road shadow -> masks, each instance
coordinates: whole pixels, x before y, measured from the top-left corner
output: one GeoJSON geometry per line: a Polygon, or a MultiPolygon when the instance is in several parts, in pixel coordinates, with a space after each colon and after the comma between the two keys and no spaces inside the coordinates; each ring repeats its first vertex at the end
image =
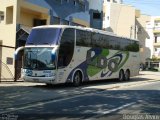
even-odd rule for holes
{"type": "MultiPolygon", "coordinates": [[[[34,110],[32,112],[36,115],[41,116],[41,115],[38,114],[41,113],[43,119],[43,117],[50,116],[48,119],[51,117],[56,116],[56,118],[62,117],[60,113],[63,113],[63,117],[72,118],[78,118],[83,119],[82,115],[86,116],[84,118],[99,114],[96,111],[99,109],[103,109],[108,110],[123,104],[127,103],[127,101],[132,102],[139,100],[142,100],[142,107],[145,109],[141,112],[147,112],[148,107],[152,108],[153,106],[155,110],[156,113],[157,109],[158,106],[160,108],[159,104],[160,92],[155,90],[144,90],[146,91],[138,90],[123,90],[125,91],[119,90],[114,90],[114,91],[102,89],[94,88],[84,88],[86,87],[90,87],[96,85],[111,85],[120,83],[115,79],[113,80],[109,79],[111,80],[104,80],[88,82],[79,87],[74,87],[69,84],[62,84],[51,86],[42,85],[28,86],[16,86],[0,87],[0,113],[11,108],[18,108],[24,106],[29,106],[29,105],[41,103],[50,101],[57,100],[70,97],[74,97],[78,96],[76,99],[67,101],[65,103],[50,105],[53,107],[47,106],[42,106],[35,108],[30,108],[29,111],[34,110]],[[70,108],[74,110],[69,110],[69,112],[66,112],[67,108],[65,105],[71,106],[72,107],[70,108]],[[64,106],[66,108],[59,110],[61,109],[57,106],[63,107],[64,106]],[[85,101],[83,97],[84,96],[85,96],[86,94],[85,101]],[[82,112],[82,107],[85,112],[82,112]],[[75,114],[72,115],[72,114],[75,110],[75,114]],[[103,106],[107,107],[108,108],[103,108],[103,106]],[[99,92],[98,94],[97,96],[97,92],[99,92]],[[114,103],[112,106],[112,102],[114,103]],[[152,107],[152,103],[154,104],[152,107]],[[46,112],[44,111],[42,110],[46,110],[46,112]],[[57,114],[57,110],[59,111],[57,114]],[[100,93],[102,92],[103,94],[100,93]],[[93,94],[95,93],[96,95],[93,94]],[[80,110],[79,112],[77,111],[80,110]]],[[[139,81],[146,81],[150,79],[143,78],[137,77],[139,78],[133,78],[129,81],[125,81],[121,83],[127,83],[139,81]]],[[[18,112],[19,115],[26,116],[23,114],[25,114],[29,115],[32,119],[33,114],[31,113],[26,112],[22,110],[22,113],[18,112]]]]}
{"type": "MultiPolygon", "coordinates": [[[[121,106],[135,102],[136,103],[132,106],[137,105],[137,107],[132,107],[130,106],[123,109],[125,109],[131,114],[136,111],[137,114],[159,114],[160,112],[160,103],[159,105],[160,97],[160,91],[158,90],[131,90],[125,91],[127,90],[121,90],[115,91],[109,90],[111,91],[107,91],[91,94],[89,94],[84,96],[80,96],[69,99],[63,100],[64,101],[51,102],[51,103],[38,106],[25,110],[17,111],[16,114],[18,114],[20,118],[29,120],[36,119],[43,119],[47,120],[54,119],[75,119],[79,120],[91,118],[91,119],[95,116],[103,114],[101,113],[103,112],[113,110],[121,106]]],[[[114,111],[110,114],[120,114],[119,111],[121,110],[116,110],[118,111],[114,111]]],[[[111,113],[107,114],[108,115],[111,113]]]]}
{"type": "Polygon", "coordinates": [[[73,86],[71,83],[58,84],[54,85],[42,85],[30,86],[33,87],[43,89],[51,89],[56,90],[60,89],[58,90],[63,89],[71,89],[76,88],[76,89],[85,87],[89,87],[97,85],[97,86],[100,85],[112,85],[122,83],[130,83],[134,82],[143,81],[153,80],[155,79],[142,78],[138,76],[135,78],[135,77],[130,79],[129,81],[121,81],[121,82],[117,79],[111,79],[101,80],[87,81],[83,82],[78,88],[73,86]]]}

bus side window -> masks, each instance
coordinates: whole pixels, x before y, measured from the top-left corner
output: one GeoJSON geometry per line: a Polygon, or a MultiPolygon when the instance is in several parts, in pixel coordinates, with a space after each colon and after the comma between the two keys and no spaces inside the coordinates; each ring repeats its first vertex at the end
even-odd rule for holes
{"type": "Polygon", "coordinates": [[[65,67],[69,65],[71,60],[73,56],[74,48],[74,42],[75,38],[74,40],[75,36],[74,38],[75,34],[75,30],[70,28],[68,28],[64,30],[62,37],[60,41],[60,45],[58,57],[58,67],[65,67]]]}
{"type": "Polygon", "coordinates": [[[91,47],[91,32],[87,31],[80,30],[76,30],[76,45],[79,46],[87,47],[91,47]]]}

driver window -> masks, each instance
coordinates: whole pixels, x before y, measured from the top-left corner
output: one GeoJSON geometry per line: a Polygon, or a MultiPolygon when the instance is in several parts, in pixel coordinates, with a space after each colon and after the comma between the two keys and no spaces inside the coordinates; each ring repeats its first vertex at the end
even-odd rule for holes
{"type": "Polygon", "coordinates": [[[59,53],[58,58],[58,67],[64,67],[68,66],[73,56],[74,48],[74,44],[75,36],[74,38],[75,34],[75,30],[70,28],[68,28],[64,30],[60,43],[59,53]]]}

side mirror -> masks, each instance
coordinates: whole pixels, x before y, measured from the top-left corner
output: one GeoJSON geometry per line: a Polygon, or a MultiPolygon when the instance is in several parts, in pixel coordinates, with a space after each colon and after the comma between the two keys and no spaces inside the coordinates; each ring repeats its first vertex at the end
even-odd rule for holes
{"type": "Polygon", "coordinates": [[[56,58],[56,52],[55,52],[51,54],[51,59],[53,62],[56,58]]]}
{"type": "Polygon", "coordinates": [[[24,49],[25,47],[24,46],[22,47],[17,48],[14,54],[14,59],[17,60],[18,56],[17,58],[19,51],[20,51],[24,49]]]}
{"type": "Polygon", "coordinates": [[[51,60],[54,61],[55,61],[56,57],[56,55],[57,47],[55,47],[51,52],[51,60]]]}

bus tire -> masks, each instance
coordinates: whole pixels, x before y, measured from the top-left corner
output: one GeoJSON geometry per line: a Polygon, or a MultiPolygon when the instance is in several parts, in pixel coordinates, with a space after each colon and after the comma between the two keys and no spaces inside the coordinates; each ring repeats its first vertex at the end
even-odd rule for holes
{"type": "Polygon", "coordinates": [[[123,70],[120,70],[119,74],[119,78],[118,79],[120,82],[124,80],[125,79],[124,72],[123,70]]]}
{"type": "Polygon", "coordinates": [[[129,81],[130,79],[130,71],[127,69],[125,73],[125,81],[129,81]]]}
{"type": "Polygon", "coordinates": [[[80,71],[76,71],[78,72],[75,72],[73,79],[73,86],[77,87],[81,84],[82,80],[82,75],[80,71]]]}

